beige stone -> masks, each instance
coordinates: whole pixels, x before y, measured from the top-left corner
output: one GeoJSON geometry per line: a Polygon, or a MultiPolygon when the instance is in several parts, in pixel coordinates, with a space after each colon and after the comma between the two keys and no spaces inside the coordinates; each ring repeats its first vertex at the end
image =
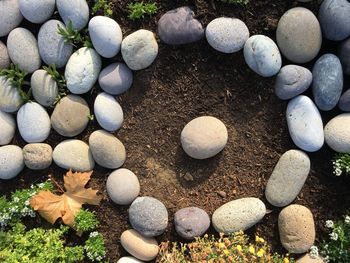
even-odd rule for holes
{"type": "Polygon", "coordinates": [[[335,117],[328,122],[324,129],[325,139],[325,140],[329,147],[333,149],[335,151],[341,153],[349,153],[350,151],[350,113],[344,113],[335,117]]]}
{"type": "Polygon", "coordinates": [[[306,254],[300,258],[295,262],[298,263],[324,263],[323,259],[319,257],[313,258],[309,255],[311,254],[306,254]]]}

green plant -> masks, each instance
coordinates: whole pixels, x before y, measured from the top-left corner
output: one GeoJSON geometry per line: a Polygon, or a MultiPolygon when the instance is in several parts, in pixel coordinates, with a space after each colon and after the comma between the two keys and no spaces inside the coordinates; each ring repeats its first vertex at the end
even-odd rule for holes
{"type": "Polygon", "coordinates": [[[84,232],[90,232],[94,230],[99,226],[99,222],[95,214],[95,213],[85,209],[81,209],[77,214],[74,219],[75,219],[74,225],[74,229],[75,229],[79,232],[83,233],[84,232]]]}
{"type": "Polygon", "coordinates": [[[342,153],[336,155],[333,161],[333,172],[336,176],[340,176],[344,174],[349,175],[350,173],[350,154],[348,153],[342,153]]]}
{"type": "Polygon", "coordinates": [[[90,121],[93,121],[95,118],[94,114],[91,114],[87,116],[90,121]]]}
{"type": "Polygon", "coordinates": [[[105,257],[106,253],[106,250],[103,237],[101,234],[95,231],[96,232],[91,232],[88,239],[86,240],[84,248],[87,256],[91,261],[101,262],[105,257]]]}
{"type": "Polygon", "coordinates": [[[130,3],[128,6],[129,11],[129,15],[128,17],[133,20],[144,18],[145,15],[147,15],[151,16],[157,13],[158,9],[158,8],[155,2],[151,3],[137,2],[133,2],[135,3],[130,3]]]}
{"type": "Polygon", "coordinates": [[[112,2],[105,0],[95,0],[93,5],[91,9],[92,15],[95,15],[97,12],[102,11],[104,16],[106,16],[111,17],[113,14],[112,6],[112,2]]]}
{"type": "Polygon", "coordinates": [[[64,42],[72,45],[76,47],[83,46],[91,48],[92,44],[90,38],[89,38],[87,29],[83,30],[78,30],[74,28],[72,23],[70,20],[68,24],[65,28],[58,25],[58,34],[59,34],[64,38],[64,42]]]}
{"type": "Polygon", "coordinates": [[[57,70],[55,65],[50,65],[47,67],[48,66],[43,66],[43,69],[46,70],[49,75],[51,75],[57,84],[58,88],[58,94],[56,98],[55,97],[54,105],[58,103],[64,96],[68,95],[68,90],[67,88],[66,81],[63,75],[60,74],[57,70]]]}
{"type": "Polygon", "coordinates": [[[221,0],[222,2],[230,4],[236,4],[245,5],[249,3],[249,0],[221,0]]]}

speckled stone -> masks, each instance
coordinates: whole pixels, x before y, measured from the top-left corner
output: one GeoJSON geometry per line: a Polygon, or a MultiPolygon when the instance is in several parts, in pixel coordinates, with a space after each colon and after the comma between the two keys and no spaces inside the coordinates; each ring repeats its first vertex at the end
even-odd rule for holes
{"type": "Polygon", "coordinates": [[[46,169],[51,165],[52,161],[52,156],[53,152],[51,146],[47,144],[43,143],[31,143],[33,144],[28,144],[24,146],[23,150],[24,162],[26,166],[30,169],[35,170],[41,170],[46,169]]]}
{"type": "Polygon", "coordinates": [[[14,118],[11,114],[4,112],[0,110],[0,128],[1,126],[0,133],[0,145],[4,145],[9,144],[12,140],[14,136],[16,128],[16,123],[14,118]]]}
{"type": "Polygon", "coordinates": [[[133,74],[131,70],[123,63],[113,63],[108,66],[102,70],[99,76],[99,84],[102,89],[106,92],[112,95],[118,95],[123,93],[127,91],[131,86],[133,82],[133,74]]]}
{"type": "Polygon", "coordinates": [[[0,70],[3,69],[7,68],[9,67],[11,62],[9,57],[6,45],[2,42],[0,40],[0,70]]]}
{"type": "Polygon", "coordinates": [[[33,0],[18,0],[19,4],[19,8],[23,16],[30,22],[39,24],[44,22],[50,18],[53,14],[56,6],[56,1],[54,0],[39,0],[41,1],[33,0]]]}
{"type": "Polygon", "coordinates": [[[295,262],[298,263],[325,263],[323,259],[321,257],[317,256],[318,257],[313,257],[309,254],[306,254],[300,258],[295,262]]]}
{"type": "Polygon", "coordinates": [[[344,113],[335,117],[328,122],[324,128],[325,138],[327,145],[335,151],[341,153],[350,153],[350,113],[344,113]]]}
{"type": "Polygon", "coordinates": [[[45,70],[40,69],[35,71],[32,75],[31,79],[31,83],[32,93],[35,100],[40,104],[45,107],[52,107],[58,95],[58,86],[56,82],[52,76],[48,74],[46,70],[45,70]]]}
{"type": "Polygon", "coordinates": [[[338,105],[341,110],[346,112],[350,112],[350,89],[347,90],[347,91],[343,93],[339,101],[339,105],[338,105]]]}
{"type": "Polygon", "coordinates": [[[57,9],[65,24],[68,25],[71,20],[73,27],[74,28],[80,30],[85,27],[88,23],[89,19],[89,7],[86,1],[87,0],[56,0],[57,9]]]}
{"type": "Polygon", "coordinates": [[[0,179],[6,180],[11,179],[15,177],[23,170],[24,166],[24,160],[22,150],[21,148],[15,145],[8,145],[0,147],[0,179]]]}
{"type": "Polygon", "coordinates": [[[13,85],[11,81],[7,79],[3,76],[0,76],[0,110],[6,112],[11,113],[15,112],[19,109],[23,102],[23,101],[18,91],[13,85]]]}
{"type": "Polygon", "coordinates": [[[347,38],[349,39],[343,41],[340,46],[338,54],[338,56],[342,64],[343,68],[344,74],[350,75],[350,38],[347,38]]]}
{"type": "Polygon", "coordinates": [[[3,37],[7,35],[22,22],[23,18],[23,17],[19,9],[19,5],[18,0],[1,0],[0,3],[0,37],[3,37]]]}

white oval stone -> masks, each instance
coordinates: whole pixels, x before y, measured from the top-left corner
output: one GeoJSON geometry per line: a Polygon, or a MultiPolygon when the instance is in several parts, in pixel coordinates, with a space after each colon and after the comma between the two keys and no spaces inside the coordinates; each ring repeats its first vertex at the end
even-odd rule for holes
{"type": "Polygon", "coordinates": [[[14,118],[11,114],[4,112],[0,110],[0,145],[5,145],[10,143],[14,136],[16,127],[16,123],[14,118]]]}
{"type": "Polygon", "coordinates": [[[56,82],[51,75],[48,74],[46,70],[38,69],[40,70],[37,70],[32,74],[31,81],[32,94],[35,100],[40,104],[45,107],[48,107],[53,106],[54,102],[58,95],[59,89],[58,91],[58,86],[56,82]]]}
{"type": "Polygon", "coordinates": [[[325,138],[327,145],[335,151],[341,153],[350,153],[350,113],[344,113],[335,117],[329,121],[326,125],[324,130],[325,136],[325,138]]]}
{"type": "Polygon", "coordinates": [[[0,42],[0,70],[3,69],[5,69],[9,67],[11,62],[9,57],[6,45],[1,41],[0,42]]]}
{"type": "Polygon", "coordinates": [[[15,177],[23,170],[24,166],[24,160],[22,150],[21,148],[15,145],[8,145],[0,147],[0,179],[2,179],[6,180],[11,179],[15,177]]]}
{"type": "Polygon", "coordinates": [[[19,8],[23,16],[30,22],[39,24],[44,22],[50,18],[52,16],[55,9],[55,0],[39,0],[41,1],[35,0],[18,0],[19,4],[19,8]]]}
{"type": "Polygon", "coordinates": [[[118,260],[117,263],[143,263],[143,261],[141,261],[133,257],[127,256],[128,257],[123,257],[118,260]]]}
{"type": "Polygon", "coordinates": [[[19,5],[18,0],[1,0],[0,3],[0,37],[3,37],[9,34],[9,32],[15,28],[22,22],[23,18],[23,17],[19,9],[19,5]]]}
{"type": "Polygon", "coordinates": [[[74,29],[80,30],[84,28],[87,24],[89,20],[89,7],[86,1],[87,0],[56,0],[57,9],[65,24],[68,25],[71,20],[72,24],[72,25],[74,29]]]}
{"type": "Polygon", "coordinates": [[[13,86],[12,82],[5,77],[4,76],[0,76],[0,110],[6,112],[11,113],[15,112],[19,109],[23,102],[23,101],[16,87],[13,86]]]}

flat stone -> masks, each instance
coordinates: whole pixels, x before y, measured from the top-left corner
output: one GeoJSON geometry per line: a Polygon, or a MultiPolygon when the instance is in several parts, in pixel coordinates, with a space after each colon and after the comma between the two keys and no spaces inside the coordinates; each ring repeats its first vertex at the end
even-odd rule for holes
{"type": "Polygon", "coordinates": [[[56,0],[57,9],[65,24],[68,25],[71,20],[72,24],[72,25],[74,29],[80,30],[84,28],[88,23],[89,19],[89,7],[86,1],[87,0],[56,0]]]}
{"type": "Polygon", "coordinates": [[[302,93],[308,89],[312,82],[312,73],[306,68],[296,65],[287,65],[282,67],[276,78],[275,87],[275,93],[280,99],[284,100],[288,100],[302,93]]]}
{"type": "Polygon", "coordinates": [[[92,155],[88,145],[84,142],[80,140],[71,139],[63,141],[57,145],[54,149],[53,154],[53,161],[60,167],[67,170],[71,169],[78,172],[84,172],[93,170],[95,163],[92,155]]]}
{"type": "Polygon", "coordinates": [[[4,145],[9,144],[12,140],[14,136],[16,128],[16,123],[14,118],[11,114],[4,112],[0,110],[0,128],[1,126],[0,133],[0,145],[4,145]]]}
{"type": "Polygon", "coordinates": [[[121,47],[122,39],[122,32],[120,27],[118,23],[114,20],[108,17],[102,16],[95,16],[90,20],[88,28],[91,40],[94,47],[99,54],[103,57],[107,58],[111,58],[115,56],[119,53],[121,47]]]}
{"type": "Polygon", "coordinates": [[[277,74],[280,70],[282,63],[281,55],[277,46],[272,39],[266,36],[262,35],[254,35],[249,38],[246,42],[244,46],[244,57],[246,62],[251,69],[258,74],[264,77],[270,77],[277,74]]]}
{"type": "Polygon", "coordinates": [[[266,208],[263,202],[257,198],[251,197],[234,200],[226,203],[214,211],[212,218],[212,222],[213,226],[217,232],[221,233],[228,234],[239,231],[244,231],[248,229],[256,224],[265,216],[266,212],[266,208]]]}
{"type": "Polygon", "coordinates": [[[102,65],[101,58],[94,49],[90,48],[83,47],[77,51],[72,54],[67,63],[65,70],[65,78],[67,83],[67,87],[72,93],[77,94],[82,94],[88,92],[93,86],[98,78],[102,65]]]}
{"type": "Polygon", "coordinates": [[[335,117],[328,122],[324,128],[325,138],[327,145],[335,151],[341,153],[350,153],[350,113],[344,113],[335,117]]]}
{"type": "Polygon", "coordinates": [[[115,169],[120,167],[124,164],[126,157],[126,153],[125,148],[122,142],[111,134],[103,130],[97,130],[92,133],[89,138],[89,143],[90,147],[93,157],[97,164],[103,167],[111,169],[115,169]]]}
{"type": "Polygon", "coordinates": [[[135,70],[139,70],[144,69],[150,66],[158,55],[158,45],[153,33],[153,32],[147,30],[141,29],[127,36],[122,42],[121,51],[123,59],[130,69],[135,70]]]}
{"type": "Polygon", "coordinates": [[[51,146],[47,144],[43,143],[31,143],[33,144],[28,144],[24,146],[23,150],[24,162],[26,166],[30,169],[35,170],[42,170],[46,169],[51,165],[52,161],[52,156],[53,152],[51,146]]]}
{"type": "Polygon", "coordinates": [[[310,171],[310,160],[307,154],[299,150],[289,150],[283,154],[280,158],[273,171],[267,183],[265,194],[266,198],[270,204],[279,207],[283,207],[289,205],[297,196],[300,192],[307,178],[310,171]]]}
{"type": "Polygon", "coordinates": [[[113,63],[108,66],[101,71],[99,77],[99,84],[102,89],[106,92],[112,95],[118,95],[123,93],[127,91],[131,86],[133,82],[133,74],[131,70],[123,63],[113,63]]]}
{"type": "Polygon", "coordinates": [[[319,257],[313,257],[309,254],[306,254],[300,258],[295,262],[298,263],[325,263],[322,258],[318,256],[319,257]]]}
{"type": "Polygon", "coordinates": [[[15,177],[23,170],[24,166],[24,162],[22,150],[21,148],[15,145],[8,145],[0,147],[0,179],[6,180],[11,179],[15,177]]]}
{"type": "Polygon", "coordinates": [[[279,215],[278,220],[278,224],[280,239],[283,246],[289,253],[299,254],[307,252],[314,243],[315,239],[315,227],[312,213],[309,209],[303,206],[294,204],[287,207],[282,210],[279,215]]]}
{"type": "Polygon", "coordinates": [[[94,110],[95,116],[100,126],[104,129],[111,132],[115,131],[121,128],[123,123],[124,118],[123,111],[120,105],[113,96],[103,92],[98,95],[95,100],[94,105],[94,110]]]}
{"type": "Polygon", "coordinates": [[[343,86],[343,75],[342,68],[341,64],[339,60],[335,55],[331,54],[325,54],[320,57],[315,63],[312,71],[313,77],[312,89],[315,102],[319,109],[326,111],[333,109],[337,104],[340,98],[342,92],[343,86]]]}
{"type": "Polygon", "coordinates": [[[136,199],[140,192],[140,184],[138,179],[136,175],[131,171],[125,168],[121,168],[112,172],[108,177],[106,184],[106,187],[108,195],[112,200],[115,203],[119,205],[129,205],[136,199]]]}
{"type": "MultiPolygon", "coordinates": [[[[124,249],[133,256],[141,260],[147,261],[151,261],[152,260],[158,255],[159,249],[157,241],[153,238],[143,236],[133,229],[130,229],[123,232],[120,239],[121,239],[121,243],[124,249]]],[[[127,262],[140,262],[138,261],[124,261],[127,262]]]]}
{"type": "Polygon", "coordinates": [[[303,95],[299,95],[288,103],[286,114],[287,122],[290,135],[294,143],[300,148],[308,152],[314,152],[319,150],[323,145],[324,141],[323,124],[321,116],[317,108],[310,98],[303,95]]]}
{"type": "Polygon", "coordinates": [[[233,53],[238,51],[242,49],[245,43],[249,37],[249,30],[243,21],[235,18],[224,17],[220,17],[213,20],[207,25],[205,33],[208,42],[214,49],[224,53],[233,53]]]}
{"type": "Polygon", "coordinates": [[[127,256],[128,257],[123,257],[118,260],[117,263],[143,263],[143,261],[141,261],[133,257],[127,256]]]}
{"type": "Polygon", "coordinates": [[[181,133],[181,141],[182,147],[187,154],[191,157],[197,159],[204,159],[209,158],[214,156],[224,149],[227,143],[228,139],[228,133],[226,127],[223,122],[218,119],[214,117],[208,116],[203,116],[194,119],[187,124],[184,128],[181,133]]]}
{"type": "Polygon", "coordinates": [[[51,116],[51,124],[53,128],[57,132],[63,136],[69,137],[73,137],[81,133],[87,126],[89,121],[88,117],[90,114],[90,110],[86,101],[82,98],[78,96],[74,95],[68,95],[60,100],[56,105],[54,110],[51,116]]]}
{"type": "MultiPolygon", "coordinates": [[[[347,38],[349,39],[343,41],[340,46],[338,54],[338,56],[343,66],[344,75],[345,74],[350,75],[350,38],[347,38]]],[[[0,64],[1,66],[1,61],[0,64]]],[[[1,50],[0,52],[1,53],[1,50]]],[[[1,58],[1,55],[0,56],[1,58]]]]}
{"type": "Polygon", "coordinates": [[[59,90],[56,82],[52,76],[48,74],[46,70],[39,69],[34,72],[31,77],[31,82],[32,94],[35,100],[40,104],[45,107],[52,107],[58,95],[59,90]]]}
{"type": "Polygon", "coordinates": [[[9,81],[5,76],[0,76],[0,110],[5,112],[12,113],[16,112],[21,106],[23,102],[23,101],[16,87],[15,88],[10,79],[9,81]]]}
{"type": "Polygon", "coordinates": [[[174,9],[167,12],[159,19],[158,24],[158,34],[161,40],[165,43],[171,45],[176,45],[187,44],[192,43],[198,41],[204,37],[204,30],[202,24],[198,20],[194,18],[194,13],[189,7],[185,6],[174,9]]]}
{"type": "Polygon", "coordinates": [[[21,23],[23,19],[23,17],[19,9],[19,5],[18,0],[1,0],[0,3],[0,37],[3,37],[7,35],[21,23]]]}
{"type": "Polygon", "coordinates": [[[34,35],[28,30],[24,28],[17,28],[12,30],[9,35],[7,41],[7,47],[9,56],[12,62],[16,65],[22,70],[28,73],[32,73],[36,70],[40,68],[41,64],[41,59],[39,54],[38,45],[37,41],[34,35]]]}
{"type": "Polygon", "coordinates": [[[142,235],[146,237],[151,237],[161,235],[166,230],[168,223],[168,213],[166,208],[163,203],[155,198],[146,196],[136,198],[131,205],[128,212],[129,214],[129,220],[133,228],[139,232],[142,235]]]}
{"type": "Polygon", "coordinates": [[[2,42],[0,40],[0,70],[3,69],[7,68],[9,67],[11,62],[9,57],[6,45],[2,42]]]}
{"type": "Polygon", "coordinates": [[[345,92],[344,92],[339,101],[339,105],[338,105],[341,110],[346,112],[350,112],[350,89],[349,89],[345,92]]]}
{"type": "Polygon", "coordinates": [[[19,4],[19,8],[23,16],[29,21],[33,23],[40,24],[46,21],[53,15],[55,8],[55,0],[42,0],[38,1],[28,0],[18,0],[19,4]]]}
{"type": "Polygon", "coordinates": [[[320,25],[315,15],[308,9],[301,7],[296,7],[287,11],[280,19],[277,27],[276,36],[277,43],[283,55],[292,62],[299,63],[305,63],[310,61],[316,57],[320,50],[322,42],[322,34],[320,25]]]}
{"type": "Polygon", "coordinates": [[[179,210],[175,213],[174,218],[175,229],[178,234],[182,237],[189,240],[202,236],[207,231],[210,226],[210,218],[208,214],[202,209],[195,207],[187,207],[179,210]]]}
{"type": "Polygon", "coordinates": [[[65,66],[73,51],[73,47],[71,44],[65,43],[63,36],[58,33],[58,27],[65,28],[64,24],[58,20],[50,20],[41,26],[38,35],[38,46],[40,55],[43,61],[48,65],[55,65],[57,69],[65,66]]]}

